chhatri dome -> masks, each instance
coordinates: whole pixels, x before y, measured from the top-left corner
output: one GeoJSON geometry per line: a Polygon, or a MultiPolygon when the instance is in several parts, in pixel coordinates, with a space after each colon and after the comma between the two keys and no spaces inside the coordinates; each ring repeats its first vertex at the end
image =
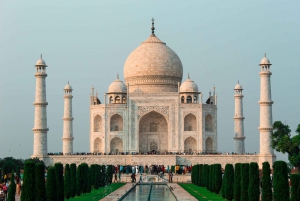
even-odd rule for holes
{"type": "Polygon", "coordinates": [[[129,55],[124,65],[124,76],[125,80],[129,85],[129,92],[139,91],[140,92],[178,92],[178,82],[181,82],[183,70],[181,61],[177,54],[163,42],[154,34],[154,19],[152,19],[152,33],[148,39],[146,40],[129,55]]]}
{"type": "Polygon", "coordinates": [[[266,56],[266,53],[264,57],[261,61],[260,64],[261,65],[271,65],[270,61],[269,60],[266,56]]]}
{"type": "Polygon", "coordinates": [[[236,85],[234,89],[235,90],[243,90],[242,86],[239,84],[239,80],[237,85],[236,83],[236,85]]]}
{"type": "Polygon", "coordinates": [[[36,66],[47,66],[45,62],[42,58],[42,54],[41,53],[40,59],[36,62],[36,66]]]}
{"type": "Polygon", "coordinates": [[[108,89],[108,93],[127,93],[127,88],[125,84],[124,85],[123,81],[120,80],[118,75],[117,74],[117,78],[114,82],[113,81],[110,85],[108,89]]]}
{"type": "Polygon", "coordinates": [[[68,83],[65,87],[64,90],[72,90],[72,88],[70,84],[69,85],[69,81],[68,83]]]}
{"type": "Polygon", "coordinates": [[[180,87],[180,91],[181,93],[184,92],[198,92],[198,87],[190,78],[188,74],[188,79],[183,82],[180,87]]]}

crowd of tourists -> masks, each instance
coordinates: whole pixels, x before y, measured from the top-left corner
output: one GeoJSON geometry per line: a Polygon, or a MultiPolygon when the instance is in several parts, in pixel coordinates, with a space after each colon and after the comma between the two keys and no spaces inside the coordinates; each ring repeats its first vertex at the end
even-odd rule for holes
{"type": "Polygon", "coordinates": [[[113,167],[114,178],[114,182],[120,182],[121,180],[121,175],[124,174],[131,174],[131,179],[132,183],[136,183],[136,178],[139,177],[139,182],[142,182],[142,175],[144,174],[153,175],[157,175],[161,178],[164,179],[165,173],[166,175],[167,173],[169,182],[172,182],[173,175],[176,174],[184,174],[191,173],[192,167],[193,166],[183,165],[168,166],[160,165],[149,165],[151,166],[145,165],[146,166],[138,165],[118,165],[113,167]]]}
{"type": "Polygon", "coordinates": [[[7,199],[9,190],[11,183],[11,177],[14,177],[14,182],[16,185],[16,195],[19,196],[20,196],[21,190],[23,179],[23,175],[21,172],[20,177],[15,174],[13,175],[10,174],[6,175],[3,176],[3,180],[0,183],[0,201],[5,201],[7,199]]]}
{"type": "Polygon", "coordinates": [[[62,152],[48,153],[48,155],[90,155],[257,155],[257,153],[256,152],[252,153],[244,153],[226,152],[166,152],[154,151],[151,151],[147,152],[102,152],[77,152],[65,154],[62,152]]]}

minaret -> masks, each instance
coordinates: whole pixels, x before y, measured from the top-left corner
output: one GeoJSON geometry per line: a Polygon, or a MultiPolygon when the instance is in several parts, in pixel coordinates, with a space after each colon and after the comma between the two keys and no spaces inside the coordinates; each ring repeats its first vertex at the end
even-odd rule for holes
{"type": "Polygon", "coordinates": [[[37,61],[35,67],[36,67],[36,71],[35,75],[36,79],[36,84],[35,101],[34,103],[35,109],[34,128],[32,129],[34,134],[34,140],[33,157],[42,157],[47,156],[47,131],[49,130],[47,127],[47,115],[46,108],[48,104],[46,101],[46,76],[47,78],[46,69],[47,66],[41,55],[40,59],[37,61]]]}
{"type": "Polygon", "coordinates": [[[271,98],[271,85],[270,78],[272,74],[270,71],[270,66],[272,65],[265,55],[265,56],[261,61],[259,65],[261,67],[261,71],[259,74],[261,78],[260,85],[260,101],[258,102],[260,106],[260,127],[258,128],[260,132],[260,154],[265,155],[269,155],[274,153],[274,152],[271,146],[271,140],[270,136],[273,130],[272,111],[272,106],[273,102],[271,98]]]}
{"type": "Polygon", "coordinates": [[[244,134],[244,128],[243,105],[243,100],[242,102],[243,97],[242,90],[243,90],[242,86],[238,83],[234,88],[235,94],[234,96],[235,100],[235,113],[233,119],[234,117],[234,133],[235,149],[235,153],[241,154],[245,153],[245,149],[244,140],[245,139],[244,134]]]}
{"type": "Polygon", "coordinates": [[[63,119],[64,123],[63,128],[63,138],[62,136],[63,142],[63,154],[68,154],[73,153],[73,138],[74,140],[73,133],[73,120],[74,118],[72,116],[72,97],[73,99],[72,92],[72,88],[68,82],[64,89],[65,95],[63,96],[64,100],[64,115],[63,119]]]}

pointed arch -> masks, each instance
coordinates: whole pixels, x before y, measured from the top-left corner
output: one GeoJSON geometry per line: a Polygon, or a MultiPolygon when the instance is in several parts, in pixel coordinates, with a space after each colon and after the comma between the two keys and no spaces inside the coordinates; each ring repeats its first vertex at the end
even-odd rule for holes
{"type": "Polygon", "coordinates": [[[213,146],[213,139],[210,137],[208,137],[205,142],[205,144],[206,152],[210,152],[214,151],[213,146]]]}
{"type": "Polygon", "coordinates": [[[119,138],[119,137],[115,137],[111,140],[110,145],[110,149],[112,153],[116,153],[123,152],[123,143],[122,139],[119,138]]]}
{"type": "Polygon", "coordinates": [[[196,139],[192,137],[189,137],[185,139],[184,144],[184,151],[185,153],[189,153],[193,152],[197,150],[197,144],[196,139]]]}
{"type": "Polygon", "coordinates": [[[116,96],[115,98],[115,102],[113,102],[117,104],[121,103],[121,99],[120,96],[116,96]]]}
{"type": "Polygon", "coordinates": [[[160,113],[155,111],[151,111],[143,116],[142,117],[139,122],[139,151],[142,152],[153,151],[151,150],[160,151],[167,151],[168,149],[168,123],[166,118],[164,115],[160,113]]]}
{"type": "Polygon", "coordinates": [[[114,97],[110,96],[109,101],[110,104],[114,103],[113,102],[113,98],[114,97]]]}
{"type": "Polygon", "coordinates": [[[118,114],[115,114],[111,117],[110,122],[110,131],[123,131],[123,120],[122,116],[118,114]]]}
{"type": "Polygon", "coordinates": [[[185,99],[183,95],[181,98],[181,103],[184,103],[184,99],[185,99]]]}
{"type": "Polygon", "coordinates": [[[205,116],[205,131],[213,131],[213,119],[211,115],[212,114],[209,114],[205,116]]]}
{"type": "Polygon", "coordinates": [[[94,118],[94,132],[102,132],[102,125],[101,127],[102,123],[102,119],[100,115],[96,115],[94,118]]]}
{"type": "Polygon", "coordinates": [[[196,116],[190,113],[191,114],[186,115],[184,118],[184,131],[196,131],[197,129],[197,123],[196,116]]]}
{"type": "Polygon", "coordinates": [[[189,96],[187,96],[187,103],[192,103],[192,98],[189,94],[189,96]]]}
{"type": "Polygon", "coordinates": [[[98,153],[101,152],[102,148],[101,143],[101,139],[97,137],[94,141],[94,153],[98,153]]]}

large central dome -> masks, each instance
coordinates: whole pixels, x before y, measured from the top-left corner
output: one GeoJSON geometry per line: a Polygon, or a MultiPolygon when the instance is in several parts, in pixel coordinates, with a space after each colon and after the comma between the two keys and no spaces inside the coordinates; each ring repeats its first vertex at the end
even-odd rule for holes
{"type": "Polygon", "coordinates": [[[182,78],[183,70],[181,61],[175,52],[171,49],[163,42],[152,33],[150,37],[145,41],[130,54],[127,59],[124,66],[124,75],[126,83],[129,83],[129,92],[178,92],[178,82],[181,82],[182,78]]]}

